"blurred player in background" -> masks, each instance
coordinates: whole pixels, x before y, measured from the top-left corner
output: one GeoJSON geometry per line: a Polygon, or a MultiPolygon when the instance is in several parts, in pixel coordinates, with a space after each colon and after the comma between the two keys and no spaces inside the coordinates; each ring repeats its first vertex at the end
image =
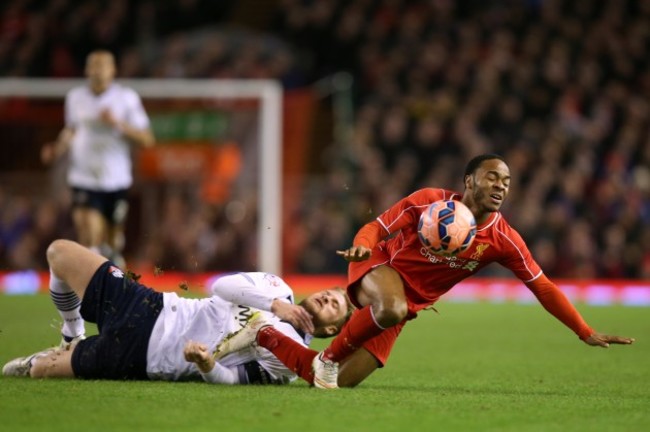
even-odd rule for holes
{"type": "Polygon", "coordinates": [[[252,343],[268,348],[290,368],[296,370],[301,377],[320,388],[335,388],[339,386],[355,386],[386,362],[396,340],[407,321],[415,318],[418,311],[430,306],[455,285],[492,262],[497,262],[509,269],[532,291],[544,308],[577,334],[587,345],[607,347],[611,344],[631,344],[633,339],[596,333],[583,319],[559,288],[547,278],[531,255],[521,236],[505,221],[499,210],[509,191],[510,171],[504,160],[499,155],[485,154],[473,158],[466,167],[464,178],[465,194],[430,188],[420,190],[399,201],[376,219],[361,228],[349,249],[336,252],[350,262],[347,294],[359,308],[329,346],[321,353],[296,345],[259,319],[248,325],[261,331],[242,332],[219,347],[220,351],[234,351],[252,343]],[[471,247],[457,256],[445,257],[432,254],[420,243],[417,228],[421,212],[430,204],[441,199],[460,199],[474,214],[477,224],[477,234],[471,247]]]}
{"type": "Polygon", "coordinates": [[[50,164],[69,151],[70,163],[67,180],[72,190],[72,215],[79,243],[111,259],[119,266],[125,265],[122,255],[124,244],[124,224],[128,211],[127,193],[132,184],[132,174],[131,145],[149,147],[154,145],[154,139],[147,114],[137,93],[114,82],[116,69],[114,57],[109,51],[98,50],[88,54],[85,71],[89,84],[69,90],[65,100],[65,125],[55,142],[46,144],[42,149],[41,156],[43,163],[50,164]]]}
{"type": "Polygon", "coordinates": [[[296,374],[287,368],[266,349],[255,347],[215,359],[213,354],[218,343],[243,326],[253,314],[260,315],[282,334],[305,348],[313,337],[327,337],[335,335],[349,317],[352,307],[342,289],[329,289],[310,295],[297,306],[290,287],[278,276],[265,273],[236,273],[221,277],[211,287],[212,297],[200,299],[181,299],[174,293],[160,293],[139,284],[105,258],[74,242],[67,240],[57,240],[49,246],[47,256],[51,271],[50,286],[53,301],[64,321],[62,332],[64,338],[59,346],[8,362],[2,370],[6,376],[59,377],[74,377],[90,379],[131,379],[176,380],[201,379],[211,383],[238,384],[278,384],[287,383],[297,378],[296,374]],[[84,320],[98,324],[99,334],[85,338],[84,320]]]}

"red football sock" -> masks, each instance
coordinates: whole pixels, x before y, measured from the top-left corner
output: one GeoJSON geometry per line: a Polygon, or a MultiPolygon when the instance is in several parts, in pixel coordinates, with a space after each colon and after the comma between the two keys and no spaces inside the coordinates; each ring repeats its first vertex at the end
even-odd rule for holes
{"type": "Polygon", "coordinates": [[[271,351],[286,367],[293,371],[310,384],[313,384],[312,361],[319,353],[302,345],[271,326],[261,328],[257,335],[257,344],[271,351]]]}
{"type": "Polygon", "coordinates": [[[371,306],[366,306],[353,314],[349,321],[345,324],[340,332],[325,350],[323,355],[332,361],[339,362],[355,351],[360,347],[368,340],[381,333],[384,329],[377,324],[372,313],[371,306]]]}

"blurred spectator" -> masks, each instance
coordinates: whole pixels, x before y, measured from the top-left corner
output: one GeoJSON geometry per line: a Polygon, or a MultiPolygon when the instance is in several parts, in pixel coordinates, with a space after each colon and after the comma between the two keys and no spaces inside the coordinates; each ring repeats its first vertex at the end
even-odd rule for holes
{"type": "MultiPolygon", "coordinates": [[[[640,237],[649,224],[648,159],[649,106],[650,2],[547,1],[453,2],[449,1],[357,0],[328,2],[332,18],[322,25],[322,5],[306,1],[284,1],[278,14],[277,31],[306,52],[320,53],[310,41],[329,41],[335,47],[342,34],[354,34],[354,44],[347,45],[344,57],[329,56],[327,52],[313,62],[319,65],[326,60],[330,69],[346,69],[356,74],[358,99],[354,136],[355,196],[363,196],[370,212],[348,223],[352,226],[368,221],[389,205],[392,198],[427,185],[459,188],[464,160],[483,151],[499,152],[515,162],[510,162],[515,176],[511,201],[503,210],[527,239],[552,277],[642,277],[647,270],[648,245],[640,237]]],[[[334,160],[331,168],[343,162],[334,160]]]]}

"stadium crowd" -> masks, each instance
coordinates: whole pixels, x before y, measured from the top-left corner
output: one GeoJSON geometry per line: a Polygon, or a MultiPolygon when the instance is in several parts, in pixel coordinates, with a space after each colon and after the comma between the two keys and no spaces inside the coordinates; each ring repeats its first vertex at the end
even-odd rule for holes
{"type": "MultiPolygon", "coordinates": [[[[347,264],[333,253],[349,245],[356,229],[410,191],[429,185],[461,189],[463,164],[476,153],[495,152],[505,155],[514,176],[511,194],[502,212],[521,233],[545,272],[552,277],[650,278],[650,0],[602,1],[517,0],[484,1],[335,0],[329,1],[281,0],[262,34],[227,27],[232,2],[183,1],[178,2],[27,0],[11,0],[4,5],[0,24],[0,70],[4,76],[80,76],[85,53],[97,46],[111,49],[119,59],[121,77],[192,77],[277,78],[288,88],[306,86],[341,69],[354,76],[354,118],[346,139],[334,141],[322,154],[323,174],[311,176],[295,213],[287,215],[292,231],[286,247],[299,252],[295,271],[318,273],[344,272],[347,264]]],[[[142,233],[126,247],[131,259],[174,266],[178,270],[254,269],[254,254],[242,251],[254,245],[254,217],[230,218],[227,206],[210,208],[190,193],[167,195],[156,232],[142,233]]],[[[44,268],[42,249],[53,238],[70,233],[65,203],[5,194],[0,187],[0,269],[44,268]]],[[[252,215],[256,203],[240,204],[252,215]]]]}

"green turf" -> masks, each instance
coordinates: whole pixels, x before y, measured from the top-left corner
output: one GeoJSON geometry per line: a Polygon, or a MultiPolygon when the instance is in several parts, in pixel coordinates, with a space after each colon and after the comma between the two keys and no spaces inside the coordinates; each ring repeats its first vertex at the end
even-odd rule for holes
{"type": "MultiPolygon", "coordinates": [[[[0,378],[0,426],[6,431],[297,431],[475,431],[650,431],[650,312],[647,308],[579,307],[586,319],[599,330],[637,337],[635,345],[605,349],[587,347],[537,305],[438,303],[439,314],[427,311],[406,327],[386,368],[374,374],[358,388],[326,392],[310,389],[302,382],[282,387],[213,386],[201,383],[113,382],[0,378]]],[[[57,316],[46,295],[19,297],[0,296],[0,363],[54,343],[59,339],[56,328],[57,316]]]]}

